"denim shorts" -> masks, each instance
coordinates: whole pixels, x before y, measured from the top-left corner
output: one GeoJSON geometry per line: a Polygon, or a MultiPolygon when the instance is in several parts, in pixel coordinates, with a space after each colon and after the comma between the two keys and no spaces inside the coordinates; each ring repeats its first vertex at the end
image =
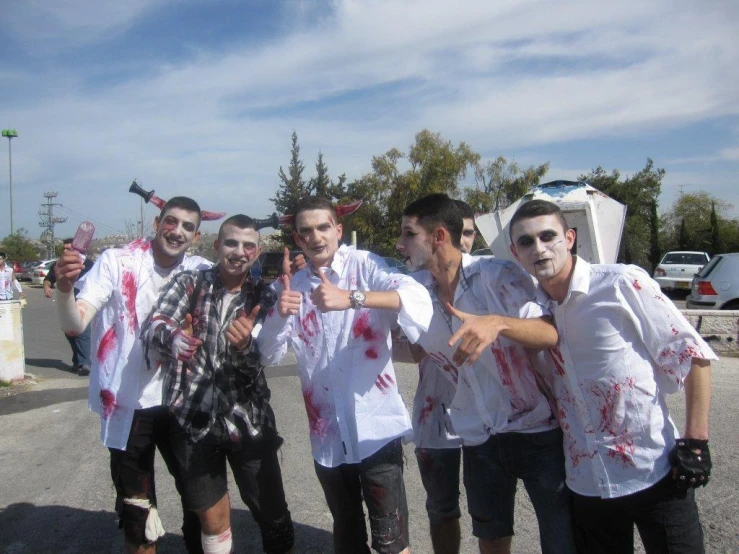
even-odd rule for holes
{"type": "Polygon", "coordinates": [[[416,448],[415,453],[422,482],[426,492],[426,507],[430,522],[439,523],[449,519],[459,519],[461,515],[459,506],[460,480],[461,448],[451,448],[436,449],[428,448],[416,448]]]}
{"type": "Polygon", "coordinates": [[[397,554],[409,546],[408,511],[403,476],[403,457],[401,439],[394,439],[374,454],[356,464],[343,464],[329,469],[314,462],[315,470],[334,520],[333,533],[335,554],[371,554],[367,544],[367,535],[362,500],[367,504],[372,535],[372,548],[380,554],[397,554]]]}
{"type": "Polygon", "coordinates": [[[464,446],[463,464],[464,482],[475,536],[484,539],[503,538],[514,535],[514,502],[518,479],[522,480],[535,510],[539,526],[540,540],[543,554],[566,553],[575,553],[570,493],[565,484],[565,473],[562,431],[558,429],[535,433],[504,433],[492,436],[480,446],[464,446]]]}
{"type": "Polygon", "coordinates": [[[294,541],[293,525],[286,501],[277,451],[283,440],[278,436],[267,436],[258,440],[234,443],[216,438],[210,434],[200,441],[194,443],[185,432],[180,429],[172,435],[173,449],[184,479],[184,498],[188,509],[199,512],[205,511],[215,505],[228,491],[226,461],[230,466],[242,499],[249,509],[261,532],[264,552],[271,554],[281,554],[290,550],[294,541]]]}

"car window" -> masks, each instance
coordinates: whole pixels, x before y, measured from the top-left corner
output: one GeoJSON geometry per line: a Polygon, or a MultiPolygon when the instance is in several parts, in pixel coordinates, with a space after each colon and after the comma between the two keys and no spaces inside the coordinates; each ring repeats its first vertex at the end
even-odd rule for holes
{"type": "Polygon", "coordinates": [[[705,255],[698,253],[669,253],[664,258],[662,262],[664,264],[697,265],[702,265],[706,263],[706,259],[705,255]]]}
{"type": "Polygon", "coordinates": [[[713,270],[719,263],[724,257],[719,255],[712,259],[695,275],[699,278],[703,278],[709,275],[713,270]]]}

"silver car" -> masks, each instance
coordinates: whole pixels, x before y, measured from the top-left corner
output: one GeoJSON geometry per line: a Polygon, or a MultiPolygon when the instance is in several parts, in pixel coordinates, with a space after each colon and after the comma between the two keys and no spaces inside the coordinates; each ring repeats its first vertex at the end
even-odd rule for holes
{"type": "Polygon", "coordinates": [[[708,309],[739,310],[739,253],[717,254],[695,277],[692,283],[690,294],[686,297],[686,308],[691,309],[708,309]]]}
{"type": "Polygon", "coordinates": [[[667,252],[654,271],[654,278],[662,290],[669,291],[679,289],[690,290],[694,275],[709,262],[710,257],[706,252],[686,251],[672,251],[667,252]]]}

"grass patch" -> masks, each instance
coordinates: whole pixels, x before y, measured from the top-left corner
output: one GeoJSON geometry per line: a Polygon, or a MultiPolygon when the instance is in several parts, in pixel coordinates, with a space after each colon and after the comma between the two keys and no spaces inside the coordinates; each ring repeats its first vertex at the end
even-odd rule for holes
{"type": "Polygon", "coordinates": [[[11,385],[11,383],[7,381],[1,380],[0,381],[0,388],[4,388],[12,386],[11,385]]]}

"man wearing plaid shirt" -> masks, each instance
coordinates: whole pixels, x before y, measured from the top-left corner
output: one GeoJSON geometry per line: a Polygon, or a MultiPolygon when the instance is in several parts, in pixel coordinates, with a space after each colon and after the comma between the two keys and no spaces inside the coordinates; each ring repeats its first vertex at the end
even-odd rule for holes
{"type": "Polygon", "coordinates": [[[235,215],[224,221],[215,242],[219,263],[209,270],[183,272],[175,278],[161,296],[144,333],[153,348],[161,355],[165,375],[164,398],[179,425],[172,438],[174,451],[185,480],[185,501],[188,508],[196,512],[201,519],[203,551],[207,554],[231,553],[230,507],[227,488],[226,459],[231,467],[242,497],[260,527],[264,552],[278,554],[289,552],[293,544],[293,525],[285,499],[277,451],[283,441],[276,429],[275,417],[269,403],[270,393],[251,331],[275,303],[276,296],[263,282],[251,280],[249,269],[260,254],[259,233],[253,219],[244,215],[235,215]]]}

